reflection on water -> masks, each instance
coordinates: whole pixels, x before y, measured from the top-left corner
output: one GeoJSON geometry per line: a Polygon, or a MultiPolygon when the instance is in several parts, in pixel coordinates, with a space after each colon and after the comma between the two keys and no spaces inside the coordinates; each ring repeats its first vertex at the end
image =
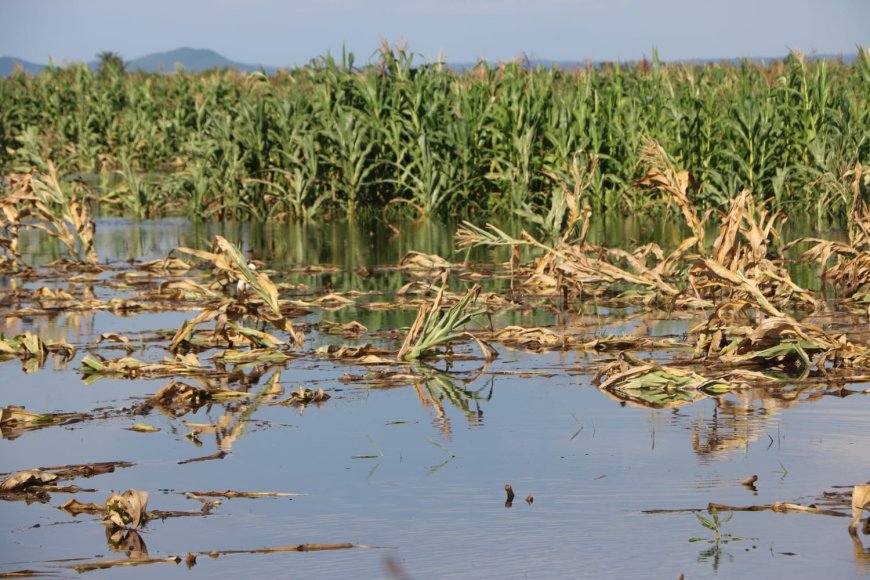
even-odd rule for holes
{"type": "Polygon", "coordinates": [[[118,552],[123,553],[131,560],[139,560],[148,558],[148,549],[141,535],[135,530],[122,528],[111,526],[105,526],[106,541],[109,548],[112,552],[118,552]]]}
{"type": "Polygon", "coordinates": [[[95,317],[95,312],[82,312],[71,311],[67,312],[61,312],[51,316],[33,316],[27,317],[11,316],[0,318],[0,332],[7,336],[15,336],[21,334],[26,330],[35,333],[45,340],[59,341],[66,340],[73,343],[80,344],[89,340],[95,335],[94,321],[95,317]]]}
{"type": "Polygon", "coordinates": [[[856,573],[860,575],[866,575],[870,574],[870,542],[866,537],[870,532],[865,525],[863,532],[864,538],[856,534],[851,536],[853,547],[856,573]]]}
{"type": "Polygon", "coordinates": [[[769,445],[773,445],[777,440],[771,435],[779,424],[779,416],[782,410],[792,408],[801,404],[817,401],[831,392],[840,393],[840,387],[833,388],[825,384],[814,385],[756,388],[745,389],[715,398],[716,404],[711,417],[695,420],[692,425],[692,448],[699,456],[712,460],[721,455],[738,452],[745,452],[749,445],[758,441],[765,435],[769,441],[769,445]]]}

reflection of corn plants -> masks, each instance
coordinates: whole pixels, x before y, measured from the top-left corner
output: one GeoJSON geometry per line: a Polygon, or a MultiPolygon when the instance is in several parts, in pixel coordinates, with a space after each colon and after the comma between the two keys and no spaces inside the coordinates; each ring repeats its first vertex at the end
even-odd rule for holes
{"type": "Polygon", "coordinates": [[[426,367],[417,367],[425,379],[424,384],[430,396],[434,400],[446,400],[459,409],[468,415],[472,412],[469,405],[470,401],[476,401],[488,399],[481,394],[491,385],[486,385],[476,390],[472,390],[460,387],[447,374],[438,372],[426,367]]]}

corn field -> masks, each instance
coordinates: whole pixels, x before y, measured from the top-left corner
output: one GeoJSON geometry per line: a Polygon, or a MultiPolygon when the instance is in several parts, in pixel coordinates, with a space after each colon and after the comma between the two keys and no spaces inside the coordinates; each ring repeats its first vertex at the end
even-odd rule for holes
{"type": "Polygon", "coordinates": [[[853,63],[808,60],[798,53],[768,64],[662,64],[657,60],[567,70],[532,68],[519,62],[456,71],[441,64],[417,64],[409,51],[384,47],[368,64],[357,67],[352,54],[315,59],[309,65],[270,76],[226,71],[154,75],[107,68],[96,74],[84,65],[51,66],[37,76],[18,74],[0,80],[0,175],[57,172],[62,182],[85,182],[75,188],[103,213],[143,218],[182,214],[194,220],[307,220],[370,214],[413,213],[437,218],[514,215],[543,222],[563,219],[568,188],[578,193],[570,199],[591,211],[623,214],[663,212],[669,197],[638,182],[645,172],[641,157],[646,144],[655,139],[677,167],[688,171],[687,194],[701,208],[723,208],[744,188],[786,215],[808,215],[820,220],[843,220],[850,209],[850,171],[858,162],[870,166],[870,51],[860,48],[853,63]]]}

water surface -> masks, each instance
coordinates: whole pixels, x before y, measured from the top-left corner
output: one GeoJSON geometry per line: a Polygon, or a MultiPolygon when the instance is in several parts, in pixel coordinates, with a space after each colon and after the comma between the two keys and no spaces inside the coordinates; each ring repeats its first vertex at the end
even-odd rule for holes
{"type": "MultiPolygon", "coordinates": [[[[591,357],[573,352],[534,353],[501,348],[499,359],[484,367],[480,361],[434,364],[437,379],[419,387],[369,388],[346,378],[371,369],[318,359],[311,352],[322,343],[354,343],[346,338],[322,335],[311,327],[299,357],[269,370],[249,387],[258,392],[276,372],[286,393],[301,386],[324,389],[332,399],[303,409],[262,403],[251,415],[237,438],[220,443],[206,433],[193,442],[184,423],[210,423],[232,415],[232,405],[214,405],[177,419],[155,412],[145,417],[116,416],[19,433],[0,442],[0,471],[114,460],[132,461],[136,466],[72,483],[98,491],[53,495],[49,503],[0,502],[0,571],[35,569],[73,577],[65,559],[99,560],[127,557],[113,550],[97,517],[68,515],[56,508],[70,497],[100,503],[114,490],[149,490],[151,510],[199,510],[200,503],[183,495],[187,491],[228,490],[289,492],[293,497],[224,500],[207,516],[150,521],[139,533],[151,558],[307,543],[352,542],[366,547],[337,551],[198,557],[196,566],[165,564],[90,572],[91,576],[221,578],[272,576],[380,578],[400,569],[416,578],[679,577],[850,577],[870,574],[870,540],[849,538],[845,517],[738,511],[722,530],[744,539],[717,546],[692,512],[649,514],[644,511],[706,507],[708,502],[738,505],[817,501],[826,492],[868,481],[870,397],[823,395],[824,386],[791,398],[756,389],[667,410],[621,404],[592,386],[591,357]],[[138,420],[161,429],[149,434],[126,430],[138,420]],[[221,459],[179,464],[222,449],[228,453],[221,459]],[[505,507],[504,484],[509,483],[518,494],[511,507],[505,507]],[[749,474],[759,475],[756,492],[739,484],[749,474]]],[[[225,234],[292,284],[306,285],[298,294],[321,292],[325,284],[337,290],[382,291],[388,296],[410,280],[407,273],[388,269],[410,250],[439,254],[455,262],[451,226],[405,224],[398,235],[377,226],[192,225],[182,221],[135,222],[103,219],[98,226],[98,254],[109,263],[160,258],[178,246],[206,247],[213,233],[225,234]],[[336,266],[325,271],[301,271],[312,264],[336,266]]],[[[6,335],[32,330],[47,338],[64,338],[79,348],[75,359],[62,366],[52,358],[40,372],[26,374],[17,359],[0,364],[3,401],[37,412],[84,412],[128,408],[157,391],[168,379],[103,379],[86,385],[77,370],[89,344],[104,332],[134,334],[176,328],[194,314],[172,311],[121,316],[107,312],[61,313],[52,318],[7,318],[0,325],[6,335]]],[[[598,320],[601,333],[629,333],[639,324],[631,312],[566,313],[553,304],[536,310],[495,313],[495,324],[567,325],[598,320]]],[[[315,311],[298,322],[358,320],[376,334],[411,324],[415,311],[374,311],[358,306],[335,311],[315,311]]],[[[651,336],[680,336],[692,321],[658,312],[647,324],[651,336]]],[[[44,263],[61,255],[48,241],[34,238],[26,248],[28,259],[44,263]]],[[[506,253],[476,252],[471,259],[494,262],[506,259],[506,253]]],[[[160,359],[166,352],[147,346],[135,356],[160,359]]],[[[4,289],[42,283],[4,278],[4,289]]],[[[506,280],[489,279],[488,288],[508,291],[506,280]]],[[[397,348],[395,339],[378,338],[385,347],[397,348]]]]}

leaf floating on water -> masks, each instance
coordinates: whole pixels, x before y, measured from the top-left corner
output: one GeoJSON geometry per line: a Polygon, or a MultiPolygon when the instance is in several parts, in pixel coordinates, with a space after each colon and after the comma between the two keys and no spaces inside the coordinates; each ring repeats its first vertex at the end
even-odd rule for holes
{"type": "Polygon", "coordinates": [[[253,363],[282,363],[295,357],[290,353],[269,348],[257,348],[246,350],[226,349],[212,356],[211,359],[224,364],[230,364],[239,365],[253,363]]]}
{"type": "Polygon", "coordinates": [[[160,431],[160,429],[151,425],[144,423],[135,423],[129,430],[138,432],[147,433],[155,433],[160,431]]]}
{"type": "Polygon", "coordinates": [[[209,391],[186,384],[182,382],[173,380],[166,384],[148,400],[148,405],[159,409],[172,417],[178,417],[196,410],[208,402],[212,396],[209,391]]]}
{"type": "Polygon", "coordinates": [[[103,570],[118,567],[129,567],[159,563],[167,563],[178,564],[183,560],[178,556],[170,556],[172,557],[160,558],[119,559],[109,560],[98,560],[86,563],[67,566],[72,569],[79,573],[82,573],[97,570],[103,570]]]}
{"type": "Polygon", "coordinates": [[[89,478],[94,476],[113,472],[117,468],[127,468],[132,467],[136,464],[124,461],[110,461],[108,462],[103,462],[83,464],[75,464],[59,466],[45,467],[41,469],[55,473],[60,479],[71,479],[79,477],[89,478]]]}
{"type": "Polygon", "coordinates": [[[62,510],[74,516],[75,516],[81,513],[105,513],[105,505],[93,503],[84,503],[72,498],[60,506],[58,506],[58,509],[62,510]]]}
{"type": "Polygon", "coordinates": [[[122,494],[116,493],[109,497],[105,505],[106,514],[104,517],[104,523],[111,524],[123,528],[137,529],[147,515],[146,511],[149,494],[144,491],[128,489],[122,494]]]}
{"type": "Polygon", "coordinates": [[[300,386],[297,391],[293,391],[288,399],[287,399],[277,404],[301,407],[311,404],[317,404],[330,399],[330,396],[321,389],[315,391],[300,386]]]}
{"type": "Polygon", "coordinates": [[[44,363],[49,353],[57,354],[65,360],[70,360],[75,354],[75,348],[64,340],[58,341],[44,341],[38,336],[28,331],[11,338],[7,338],[0,335],[0,357],[0,361],[13,357],[19,358],[24,364],[25,373],[36,372],[44,363]]]}
{"type": "Polygon", "coordinates": [[[19,492],[25,490],[30,487],[46,485],[47,484],[53,484],[57,481],[58,476],[54,474],[39,470],[24,470],[13,473],[0,482],[0,492],[19,492]]]}
{"type": "Polygon", "coordinates": [[[47,416],[39,414],[27,412],[24,408],[10,405],[0,410],[0,425],[12,425],[37,423],[46,421],[47,416]]]}
{"type": "Polygon", "coordinates": [[[551,330],[544,328],[534,327],[508,326],[499,330],[492,336],[492,340],[498,342],[538,351],[549,348],[561,348],[570,343],[570,337],[561,336],[551,330]]]}
{"type": "Polygon", "coordinates": [[[302,495],[297,493],[275,492],[246,492],[230,490],[224,491],[200,491],[180,492],[186,496],[194,498],[207,497],[221,497],[229,499],[238,498],[249,498],[254,499],[268,497],[290,497],[302,495]]]}
{"type": "Polygon", "coordinates": [[[435,254],[427,254],[415,251],[409,251],[400,259],[399,267],[405,268],[430,270],[445,269],[453,266],[450,262],[435,254]]]}
{"type": "Polygon", "coordinates": [[[332,334],[337,334],[350,335],[354,336],[368,332],[368,328],[355,320],[347,323],[339,323],[325,320],[321,320],[318,324],[318,327],[323,331],[332,334]]]}
{"type": "Polygon", "coordinates": [[[166,258],[137,264],[136,267],[139,270],[164,273],[167,272],[183,272],[188,270],[192,267],[188,262],[174,257],[168,257],[166,258]]]}
{"type": "Polygon", "coordinates": [[[251,328],[245,327],[229,322],[228,326],[249,342],[253,347],[273,349],[287,344],[285,341],[268,333],[251,328]]]}
{"type": "Polygon", "coordinates": [[[218,459],[222,459],[228,455],[228,452],[220,450],[209,455],[197,457],[177,462],[180,465],[199,462],[214,460],[218,459]]]}
{"type": "Polygon", "coordinates": [[[857,485],[853,487],[851,506],[852,512],[852,518],[849,527],[850,534],[855,534],[862,515],[864,510],[870,506],[870,485],[857,485]]]}
{"type": "Polygon", "coordinates": [[[204,369],[197,355],[192,352],[185,355],[176,355],[172,358],[165,357],[161,363],[147,363],[131,357],[124,357],[117,359],[105,359],[86,356],[82,361],[82,366],[79,370],[84,376],[86,381],[90,379],[94,380],[102,376],[117,376],[133,379],[141,377],[150,377],[155,378],[179,375],[191,375],[208,373],[208,369],[204,369]]]}
{"type": "Polygon", "coordinates": [[[785,502],[775,502],[770,504],[743,506],[733,506],[711,502],[707,506],[707,510],[730,511],[764,511],[768,510],[781,513],[798,512],[839,517],[848,517],[847,515],[839,511],[828,509],[819,508],[814,505],[805,506],[800,504],[785,502]]]}
{"type": "Polygon", "coordinates": [[[120,343],[124,347],[128,354],[135,350],[129,339],[121,334],[111,332],[101,333],[97,340],[88,345],[91,349],[104,342],[115,342],[120,343]]]}
{"type": "Polygon", "coordinates": [[[387,355],[393,352],[367,344],[360,346],[346,346],[326,345],[319,347],[314,351],[316,355],[325,358],[348,361],[363,365],[392,365],[397,363],[397,360],[386,358],[380,355],[387,355]]]}

